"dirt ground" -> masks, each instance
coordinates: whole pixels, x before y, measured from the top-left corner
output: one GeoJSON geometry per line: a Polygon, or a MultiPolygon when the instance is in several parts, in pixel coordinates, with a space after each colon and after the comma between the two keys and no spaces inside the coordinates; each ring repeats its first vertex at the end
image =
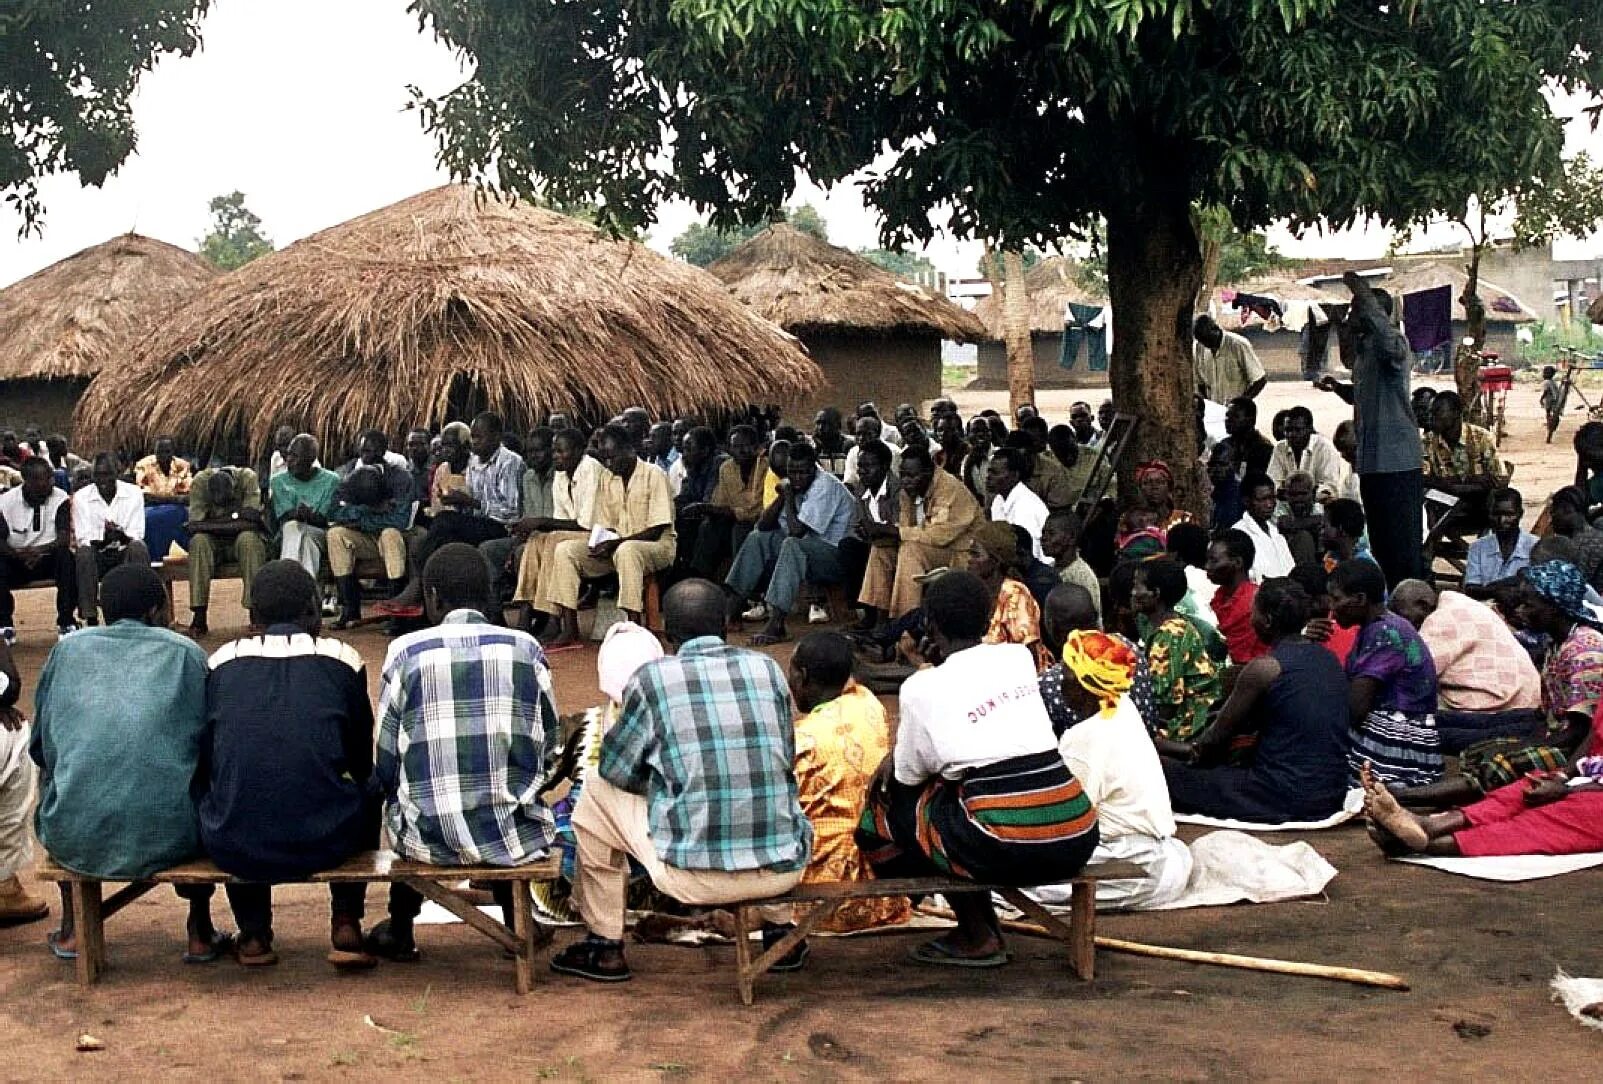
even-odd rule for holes
{"type": "MultiPolygon", "coordinates": [[[[277,891],[278,968],[249,974],[228,962],[201,968],[180,965],[183,909],[164,889],[142,899],[108,924],[111,966],[97,987],[84,992],[42,946],[47,922],[0,932],[0,1080],[56,1079],[80,1075],[284,1080],[379,1076],[407,1079],[932,1079],[971,1073],[983,1079],[1362,1079],[1539,1079],[1561,1065],[1594,1061],[1603,1044],[1549,1001],[1547,983],[1559,966],[1576,975],[1603,975],[1596,898],[1603,886],[1597,869],[1528,884],[1496,885],[1383,861],[1357,827],[1271,840],[1306,839],[1341,871],[1324,900],[1103,918],[1105,935],[1176,946],[1359,967],[1401,974],[1413,985],[1407,993],[1102,953],[1094,983],[1076,981],[1051,943],[1014,936],[1015,962],[997,972],[971,974],[902,962],[919,933],[819,941],[804,973],[766,978],[751,1009],[737,1001],[730,948],[633,947],[634,982],[609,989],[541,973],[535,993],[520,999],[511,990],[511,966],[483,938],[459,925],[419,929],[424,961],[339,977],[324,963],[327,906],[319,890],[293,886],[277,891]],[[106,1044],[102,1052],[76,1053],[73,1042],[86,1031],[106,1044]]],[[[1534,390],[1523,386],[1511,397],[1509,453],[1532,504],[1572,476],[1571,419],[1550,450],[1544,449],[1534,390]]],[[[47,592],[20,595],[18,661],[30,689],[53,639],[47,592]]],[[[593,649],[555,659],[559,706],[565,713],[596,702],[593,649]]],[[[1327,433],[1340,417],[1333,397],[1278,383],[1264,394],[1267,413],[1302,400],[1327,433]]],[[[214,598],[212,648],[243,631],[237,583],[226,583],[214,598]]],[[[366,629],[351,638],[368,659],[374,684],[386,641],[366,629]]],[[[1041,396],[1055,421],[1078,394],[1041,396]]],[[[959,395],[965,412],[1003,397],[959,395]]],[[[369,917],[382,913],[382,892],[372,891],[369,917]]],[[[214,913],[230,926],[220,893],[214,913]]]]}

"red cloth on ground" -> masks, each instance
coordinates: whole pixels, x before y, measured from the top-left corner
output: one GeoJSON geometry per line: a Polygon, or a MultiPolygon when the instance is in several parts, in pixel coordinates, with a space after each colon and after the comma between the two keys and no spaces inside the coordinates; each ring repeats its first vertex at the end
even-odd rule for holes
{"type": "Polygon", "coordinates": [[[1490,792],[1484,799],[1460,810],[1472,826],[1453,834],[1461,854],[1468,857],[1539,854],[1562,855],[1603,851],[1603,790],[1581,790],[1547,805],[1532,807],[1525,805],[1524,796],[1528,783],[1523,780],[1490,792]]]}
{"type": "Polygon", "coordinates": [[[1243,580],[1232,593],[1223,587],[1218,588],[1209,604],[1217,619],[1219,631],[1225,640],[1230,661],[1237,665],[1243,665],[1269,653],[1269,647],[1260,640],[1251,623],[1251,610],[1258,589],[1256,584],[1243,580]]]}

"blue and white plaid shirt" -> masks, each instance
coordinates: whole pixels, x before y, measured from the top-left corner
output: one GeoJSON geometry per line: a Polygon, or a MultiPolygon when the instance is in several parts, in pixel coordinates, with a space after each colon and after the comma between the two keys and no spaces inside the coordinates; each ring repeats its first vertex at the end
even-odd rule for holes
{"type": "Polygon", "coordinates": [[[742,871],[760,869],[784,872],[804,868],[810,855],[813,830],[799,803],[795,771],[793,709],[787,681],[780,667],[763,653],[729,646],[716,637],[700,637],[682,644],[677,655],[652,662],[636,672],[625,688],[617,723],[604,739],[599,769],[603,778],[622,789],[647,796],[652,840],[660,858],[670,866],[688,870],[742,871]]]}
{"type": "Polygon", "coordinates": [[[465,474],[470,494],[480,502],[479,513],[505,525],[516,521],[521,517],[522,494],[522,477],[525,467],[523,459],[502,444],[486,462],[476,455],[471,457],[465,474]]]}
{"type": "Polygon", "coordinates": [[[439,626],[395,639],[387,653],[380,686],[376,774],[385,796],[385,822],[393,849],[409,859],[443,865],[519,866],[544,856],[554,837],[553,815],[537,792],[560,733],[547,660],[538,642],[527,634],[490,625],[481,613],[467,609],[450,612],[439,626]]]}

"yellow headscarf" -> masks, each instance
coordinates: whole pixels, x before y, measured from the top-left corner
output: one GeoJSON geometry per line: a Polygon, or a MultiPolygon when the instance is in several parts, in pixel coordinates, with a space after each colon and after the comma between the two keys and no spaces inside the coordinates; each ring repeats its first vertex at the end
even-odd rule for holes
{"type": "Polygon", "coordinates": [[[1131,688],[1137,661],[1129,646],[1124,640],[1097,630],[1077,630],[1069,634],[1063,652],[1063,662],[1084,688],[1098,699],[1103,717],[1113,716],[1121,696],[1131,688]]]}

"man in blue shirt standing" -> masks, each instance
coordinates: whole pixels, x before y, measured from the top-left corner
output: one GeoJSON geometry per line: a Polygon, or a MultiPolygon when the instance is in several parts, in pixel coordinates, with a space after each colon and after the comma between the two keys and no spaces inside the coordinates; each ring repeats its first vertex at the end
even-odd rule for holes
{"type": "Polygon", "coordinates": [[[769,612],[768,624],[750,640],[755,647],[787,640],[785,619],[795,606],[799,589],[803,583],[820,585],[840,582],[847,573],[838,548],[855,524],[856,499],[837,477],[819,469],[818,454],[812,446],[799,443],[792,445],[785,481],[780,482],[778,496],[760,517],[756,528],[742,545],[726,579],[730,614],[737,614],[747,606],[766,575],[769,581],[764,596],[769,612]]]}
{"type": "MultiPolygon", "coordinates": [[[[767,898],[789,891],[801,878],[811,852],[813,829],[800,805],[794,768],[794,712],[784,671],[767,655],[725,644],[725,598],[715,583],[693,578],[674,586],[664,598],[665,633],[678,654],[643,665],[626,685],[617,722],[604,739],[598,771],[589,779],[572,817],[579,859],[573,899],[590,932],[552,959],[552,970],[595,981],[622,982],[631,977],[623,952],[626,885],[631,857],[645,868],[657,888],[681,902],[708,905],[767,898]]],[[[784,936],[790,909],[763,913],[765,949],[784,936]]],[[[799,948],[773,969],[796,970],[805,962],[806,948],[799,948]]]]}

